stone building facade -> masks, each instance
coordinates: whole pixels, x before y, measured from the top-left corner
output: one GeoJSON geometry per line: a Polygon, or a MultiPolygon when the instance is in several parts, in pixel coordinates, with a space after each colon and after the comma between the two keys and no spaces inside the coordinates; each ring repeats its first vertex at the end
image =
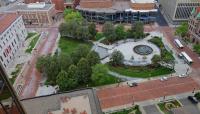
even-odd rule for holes
{"type": "Polygon", "coordinates": [[[190,40],[195,43],[198,44],[200,44],[200,7],[196,7],[198,8],[193,8],[193,10],[189,20],[188,23],[189,27],[188,25],[189,36],[190,34],[190,40]]]}
{"type": "Polygon", "coordinates": [[[27,26],[46,27],[52,25],[54,23],[55,15],[56,15],[55,6],[54,4],[46,4],[43,2],[41,3],[37,3],[23,4],[19,4],[12,7],[7,11],[5,12],[10,12],[15,13],[19,15],[22,15],[23,20],[25,25],[27,26]]]}
{"type": "Polygon", "coordinates": [[[17,52],[27,36],[27,31],[26,31],[22,17],[15,14],[0,14],[0,34],[0,61],[5,69],[8,65],[13,60],[17,52]]]}

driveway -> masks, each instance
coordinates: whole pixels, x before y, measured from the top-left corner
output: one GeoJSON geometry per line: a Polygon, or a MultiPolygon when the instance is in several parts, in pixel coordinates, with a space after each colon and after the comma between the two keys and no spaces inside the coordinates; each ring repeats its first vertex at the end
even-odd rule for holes
{"type": "Polygon", "coordinates": [[[150,105],[148,106],[144,106],[143,108],[146,113],[147,114],[161,114],[159,110],[157,109],[156,105],[150,105]]]}
{"type": "Polygon", "coordinates": [[[183,98],[185,99],[178,100],[183,104],[183,106],[185,109],[186,110],[190,113],[193,114],[200,114],[200,111],[196,105],[191,103],[187,98],[183,98]]]}

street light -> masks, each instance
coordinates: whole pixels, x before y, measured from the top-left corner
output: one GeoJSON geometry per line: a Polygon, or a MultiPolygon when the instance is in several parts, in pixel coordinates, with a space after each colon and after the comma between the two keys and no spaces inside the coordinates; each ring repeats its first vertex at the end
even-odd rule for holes
{"type": "Polygon", "coordinates": [[[195,89],[194,87],[192,93],[195,93],[195,89]]]}

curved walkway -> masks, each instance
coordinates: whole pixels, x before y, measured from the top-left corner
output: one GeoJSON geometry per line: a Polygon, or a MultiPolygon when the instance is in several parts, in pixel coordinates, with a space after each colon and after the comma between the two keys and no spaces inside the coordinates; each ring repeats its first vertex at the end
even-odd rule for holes
{"type": "Polygon", "coordinates": [[[130,81],[135,80],[133,81],[139,82],[145,79],[141,78],[135,78],[123,75],[120,74],[112,71],[110,71],[107,73],[113,76],[121,79],[125,81],[130,81]]]}

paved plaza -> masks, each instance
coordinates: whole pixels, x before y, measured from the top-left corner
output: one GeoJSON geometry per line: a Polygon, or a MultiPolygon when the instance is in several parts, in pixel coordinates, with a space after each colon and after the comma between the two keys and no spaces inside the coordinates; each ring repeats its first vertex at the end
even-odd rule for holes
{"type": "Polygon", "coordinates": [[[148,81],[141,83],[136,87],[130,87],[126,86],[116,87],[101,89],[97,91],[97,94],[99,98],[102,109],[107,109],[113,107],[119,106],[127,104],[131,104],[134,102],[138,102],[161,97],[166,96],[174,95],[191,91],[193,91],[194,88],[198,89],[196,90],[200,89],[200,85],[197,84],[191,77],[181,78],[175,77],[173,77],[163,82],[159,80],[148,81]]]}
{"type": "MultiPolygon", "coordinates": [[[[154,36],[159,36],[163,34],[157,33],[152,32],[152,33],[145,38],[140,40],[136,41],[133,39],[122,40],[115,43],[111,45],[105,45],[101,43],[97,42],[94,43],[95,45],[93,49],[98,53],[99,53],[101,59],[102,58],[103,58],[102,63],[106,63],[110,61],[110,56],[112,53],[112,52],[116,50],[121,52],[124,56],[124,64],[135,66],[138,66],[151,64],[151,59],[152,59],[154,55],[160,55],[160,50],[157,46],[153,44],[148,41],[150,39],[154,36]],[[151,49],[152,49],[152,53],[147,54],[143,55],[136,53],[134,49],[136,46],[140,46],[142,45],[148,47],[151,49]],[[145,60],[144,58],[145,56],[145,60]]],[[[144,49],[143,51],[145,51],[144,49]]]]}

